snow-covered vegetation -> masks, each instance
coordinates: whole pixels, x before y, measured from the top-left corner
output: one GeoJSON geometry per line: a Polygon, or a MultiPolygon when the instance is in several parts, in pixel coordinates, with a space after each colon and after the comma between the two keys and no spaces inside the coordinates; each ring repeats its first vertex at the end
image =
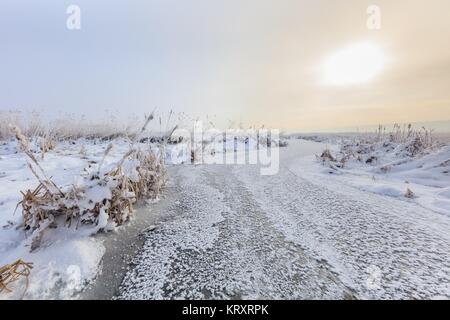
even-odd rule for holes
{"type": "Polygon", "coordinates": [[[14,133],[11,129],[11,125],[18,127],[24,135],[33,140],[41,140],[42,138],[54,140],[76,140],[81,138],[88,139],[100,139],[104,140],[113,139],[119,137],[132,137],[137,133],[136,128],[137,124],[142,120],[136,116],[131,116],[126,120],[117,118],[114,114],[106,113],[102,119],[98,119],[92,120],[85,116],[64,115],[50,119],[44,117],[37,111],[27,113],[16,111],[0,111],[0,140],[5,141],[14,137],[14,133]]]}
{"type": "MultiPolygon", "coordinates": [[[[133,125],[119,127],[112,121],[105,121],[103,125],[80,121],[53,123],[45,123],[37,118],[27,121],[13,113],[9,113],[0,119],[0,275],[8,278],[6,288],[0,286],[0,298],[76,298],[98,275],[106,247],[95,235],[101,234],[111,240],[111,233],[126,230],[126,222],[133,220],[134,207],[147,202],[151,205],[159,197],[167,178],[165,164],[213,164],[217,154],[223,161],[230,152],[234,162],[245,164],[247,151],[257,152],[275,147],[283,147],[283,160],[288,169],[272,178],[281,183],[274,199],[286,199],[273,217],[275,221],[281,220],[288,210],[303,205],[304,192],[297,197],[285,195],[286,189],[293,194],[300,192],[296,186],[285,186],[286,181],[313,177],[312,181],[331,188],[364,194],[356,188],[389,197],[379,197],[417,208],[416,204],[439,213],[450,215],[450,140],[439,139],[429,130],[397,125],[390,131],[381,126],[375,134],[339,134],[281,135],[279,140],[256,134],[248,135],[244,129],[229,136],[211,126],[206,127],[198,144],[192,139],[195,133],[166,124],[163,130],[160,118],[157,133],[147,128],[154,117],[150,115],[142,127],[137,119],[133,125]],[[314,157],[327,144],[326,150],[314,157]],[[341,189],[342,183],[350,185],[341,189]],[[306,146],[312,150],[302,150],[306,146]]],[[[253,177],[247,181],[248,187],[263,191],[264,196],[257,196],[259,200],[266,198],[267,180],[253,177]]],[[[200,204],[208,218],[217,198],[212,198],[211,205],[200,204]]],[[[238,168],[239,176],[249,175],[253,169],[238,168]]],[[[234,197],[243,197],[238,183],[234,197]]],[[[199,171],[183,168],[187,176],[199,171]]],[[[190,192],[194,186],[187,184],[185,189],[190,192]]],[[[184,241],[185,233],[175,235],[184,241]]]]}
{"type": "Polygon", "coordinates": [[[51,227],[57,227],[61,225],[71,226],[73,222],[78,226],[82,224],[92,224],[96,226],[95,230],[108,230],[122,224],[128,220],[133,211],[133,204],[140,199],[156,198],[165,182],[165,172],[162,157],[157,158],[152,148],[142,148],[136,149],[132,146],[117,163],[107,166],[103,166],[104,159],[113,148],[112,143],[108,145],[101,161],[85,168],[76,182],[68,185],[58,186],[49,178],[37,159],[29,149],[26,139],[16,127],[16,134],[21,147],[28,158],[28,166],[39,182],[34,190],[22,191],[23,198],[19,203],[22,209],[23,220],[22,225],[23,229],[31,234],[31,251],[35,250],[39,245],[45,230],[51,227]]]}
{"type": "Polygon", "coordinates": [[[415,201],[426,207],[442,213],[450,214],[450,146],[442,139],[436,138],[432,131],[425,128],[415,129],[410,125],[401,126],[396,124],[393,129],[389,131],[384,127],[380,126],[376,133],[342,138],[336,145],[323,151],[317,158],[326,168],[326,172],[338,174],[341,180],[347,181],[353,185],[364,190],[399,198],[403,197],[411,201],[415,201]]]}
{"type": "Polygon", "coordinates": [[[148,116],[144,125],[131,136],[101,136],[100,130],[93,136],[79,138],[74,135],[69,138],[58,134],[53,134],[54,130],[22,131],[8,123],[9,132],[2,126],[3,141],[0,148],[1,179],[0,202],[0,266],[10,266],[21,259],[27,263],[32,263],[33,271],[24,279],[19,278],[6,287],[1,287],[1,298],[17,298],[22,296],[31,298],[60,297],[70,297],[95,276],[104,250],[103,245],[89,236],[101,231],[112,231],[132,218],[134,205],[140,201],[157,199],[166,181],[166,174],[164,162],[164,142],[139,142],[149,122],[155,117],[148,116]]]}
{"type": "MultiPolygon", "coordinates": [[[[174,118],[171,111],[164,126],[161,117],[149,116],[142,127],[138,119],[127,125],[120,125],[108,116],[104,121],[96,122],[68,117],[52,121],[43,121],[38,114],[26,117],[19,113],[5,112],[0,115],[0,227],[0,266],[33,266],[26,279],[18,278],[0,293],[2,298],[72,298],[97,275],[105,248],[93,235],[99,232],[116,231],[123,224],[133,218],[133,207],[141,202],[152,202],[158,198],[167,178],[165,164],[206,163],[217,154],[224,159],[226,152],[236,153],[263,148],[288,146],[286,139],[277,139],[262,135],[247,135],[248,131],[229,129],[230,136],[210,125],[205,128],[200,143],[193,146],[191,140],[193,132],[179,129],[168,121],[174,118]],[[15,263],[21,260],[28,264],[15,263]]],[[[7,273],[13,269],[4,269],[7,273]]]]}

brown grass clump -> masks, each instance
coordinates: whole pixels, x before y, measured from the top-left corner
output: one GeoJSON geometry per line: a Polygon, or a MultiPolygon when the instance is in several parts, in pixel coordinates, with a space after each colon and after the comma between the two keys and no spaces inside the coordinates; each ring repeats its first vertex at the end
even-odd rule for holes
{"type": "Polygon", "coordinates": [[[411,189],[407,188],[407,189],[404,196],[407,198],[411,199],[415,198],[415,194],[411,189]]]}
{"type": "Polygon", "coordinates": [[[339,159],[333,156],[330,150],[328,148],[324,150],[320,156],[316,155],[316,159],[322,162],[323,165],[328,165],[331,169],[344,168],[349,158],[348,156],[344,156],[339,159]]]}
{"type": "Polygon", "coordinates": [[[44,159],[45,154],[49,151],[53,150],[56,146],[57,142],[56,141],[53,137],[49,136],[44,136],[46,137],[40,137],[39,141],[38,141],[41,154],[41,158],[44,159]]]}
{"type": "Polygon", "coordinates": [[[26,284],[22,295],[22,299],[28,287],[28,282],[29,284],[28,278],[30,274],[32,267],[33,269],[32,263],[27,263],[19,259],[15,262],[13,264],[9,264],[2,267],[0,267],[0,292],[6,291],[8,292],[12,292],[12,289],[8,288],[11,283],[16,281],[23,276],[26,280],[26,284]]]}
{"type": "Polygon", "coordinates": [[[328,148],[324,150],[320,156],[320,158],[323,162],[330,161],[336,161],[336,159],[332,156],[331,152],[328,148]]]}
{"type": "MultiPolygon", "coordinates": [[[[133,205],[138,201],[157,197],[166,183],[166,173],[164,164],[163,151],[161,145],[161,156],[157,157],[149,146],[140,149],[134,147],[134,142],[117,164],[104,168],[104,160],[113,147],[111,143],[106,149],[102,161],[95,167],[90,165],[81,176],[81,183],[63,188],[57,186],[46,174],[35,157],[27,148],[27,139],[16,128],[16,136],[22,149],[29,158],[28,165],[30,169],[39,181],[38,185],[35,189],[22,192],[22,199],[18,204],[22,209],[23,222],[22,228],[32,234],[31,243],[31,252],[39,247],[45,230],[62,225],[69,227],[76,223],[76,229],[81,224],[91,224],[96,226],[95,231],[108,230],[114,226],[120,225],[129,220],[133,212],[133,205]]],[[[153,116],[147,118],[144,126],[141,130],[142,133],[153,116]]]]}

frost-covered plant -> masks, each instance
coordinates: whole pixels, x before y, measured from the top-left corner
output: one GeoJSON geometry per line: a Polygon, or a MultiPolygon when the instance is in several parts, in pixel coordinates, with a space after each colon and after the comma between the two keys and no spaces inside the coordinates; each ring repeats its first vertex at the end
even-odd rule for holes
{"type": "Polygon", "coordinates": [[[413,129],[411,124],[403,126],[396,124],[390,132],[387,132],[385,127],[380,125],[375,134],[369,135],[363,135],[349,139],[343,139],[340,143],[340,150],[333,155],[327,148],[319,158],[324,164],[326,163],[334,168],[342,168],[350,161],[354,160],[358,163],[362,163],[373,166],[379,166],[379,170],[384,173],[389,172],[395,164],[403,163],[412,159],[426,155],[442,145],[434,138],[433,131],[425,128],[418,130],[413,129]],[[388,158],[388,164],[382,162],[388,158]]]}
{"type": "Polygon", "coordinates": [[[415,195],[413,191],[411,189],[407,188],[407,189],[404,196],[407,198],[412,199],[416,196],[415,195]]]}
{"type": "MultiPolygon", "coordinates": [[[[132,123],[125,124],[122,119],[119,122],[114,114],[107,114],[104,118],[97,120],[92,120],[88,119],[84,116],[78,117],[70,114],[61,116],[53,120],[46,119],[49,117],[41,117],[40,113],[35,111],[28,113],[16,111],[0,111],[0,140],[7,140],[13,138],[10,128],[12,126],[19,127],[22,133],[30,140],[40,140],[40,138],[50,139],[55,141],[66,140],[76,140],[80,138],[111,140],[118,137],[128,137],[134,133],[130,132],[135,125],[136,119],[132,119],[132,123]]],[[[40,141],[36,141],[39,149],[40,147],[40,141]]]]}
{"type": "MultiPolygon", "coordinates": [[[[94,225],[94,232],[101,230],[109,230],[129,220],[133,212],[133,205],[140,200],[157,198],[166,181],[166,174],[163,157],[157,156],[150,146],[136,148],[133,142],[130,148],[117,163],[108,166],[104,165],[104,160],[112,148],[111,143],[106,149],[102,161],[95,165],[89,165],[79,177],[76,183],[59,188],[46,174],[33,154],[27,148],[28,142],[25,136],[17,128],[16,135],[20,145],[29,159],[28,166],[39,181],[39,185],[33,190],[22,192],[23,198],[19,204],[22,208],[23,221],[22,226],[31,236],[31,250],[36,249],[40,244],[44,231],[51,227],[56,227],[63,225],[70,227],[74,225],[78,228],[80,224],[87,225],[94,225]]],[[[146,121],[146,125],[151,120],[149,116],[146,121]]],[[[141,131],[145,130],[145,124],[141,131]]],[[[160,149],[159,155],[163,154],[160,149]]]]}

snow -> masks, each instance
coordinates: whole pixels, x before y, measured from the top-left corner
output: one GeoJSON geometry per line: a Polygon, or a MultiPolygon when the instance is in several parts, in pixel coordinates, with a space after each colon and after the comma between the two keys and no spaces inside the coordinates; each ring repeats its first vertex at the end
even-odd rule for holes
{"type": "MultiPolygon", "coordinates": [[[[18,152],[18,145],[16,140],[1,142],[0,149],[0,227],[0,266],[9,264],[19,259],[33,263],[34,267],[29,280],[31,284],[24,297],[28,299],[45,298],[74,298],[84,286],[95,278],[98,272],[98,267],[105,249],[102,243],[89,236],[101,230],[110,231],[116,228],[115,224],[108,220],[108,214],[102,209],[94,226],[75,226],[46,230],[41,244],[37,250],[30,252],[31,237],[17,227],[21,222],[21,208],[15,209],[21,198],[20,192],[35,188],[39,182],[28,168],[26,156],[22,152],[18,152]]],[[[84,178],[96,173],[96,170],[109,171],[130,148],[130,140],[118,138],[112,141],[113,149],[104,158],[105,152],[110,146],[109,141],[79,139],[75,141],[65,141],[57,143],[56,148],[46,153],[42,160],[39,150],[38,142],[31,142],[30,147],[46,173],[59,186],[66,191],[70,189],[84,190],[83,197],[75,203],[81,210],[92,209],[97,202],[111,198],[111,187],[115,182],[112,178],[104,183],[84,178]],[[97,167],[101,162],[101,169],[97,167]]],[[[225,150],[242,151],[246,148],[256,149],[256,143],[251,139],[246,143],[240,138],[236,141],[223,141],[212,136],[207,139],[205,149],[198,150],[207,161],[216,152],[222,156],[225,150]]],[[[190,144],[175,144],[167,146],[165,153],[166,162],[174,164],[191,163],[190,144]]],[[[123,163],[123,171],[132,179],[139,179],[135,161],[128,160],[123,163]]],[[[14,290],[14,294],[1,293],[0,298],[17,298],[16,294],[23,290],[14,290]]],[[[187,235],[184,244],[188,245],[194,235],[187,235]]],[[[49,220],[46,225],[41,225],[39,230],[51,224],[49,220]]],[[[150,145],[154,150],[159,155],[159,149],[150,145]]],[[[148,146],[144,142],[137,145],[148,146]]],[[[23,282],[17,286],[24,286],[23,282]]]]}
{"type": "Polygon", "coordinates": [[[349,298],[370,299],[421,299],[450,298],[450,250],[450,217],[420,206],[415,200],[404,199],[388,182],[380,183],[378,193],[362,190],[348,182],[358,176],[347,172],[332,175],[313,157],[325,148],[324,144],[292,140],[289,147],[282,149],[280,173],[272,176],[261,176],[257,166],[239,165],[227,166],[207,165],[172,167],[171,175],[178,178],[170,180],[174,198],[166,204],[162,199],[161,208],[170,217],[155,230],[145,233],[145,244],[133,261],[116,298],[123,299],[337,299],[349,298]]]}
{"type": "MultiPolygon", "coordinates": [[[[203,165],[174,167],[172,173],[177,176],[176,181],[172,180],[170,188],[175,189],[176,201],[167,204],[165,209],[172,218],[162,224],[155,230],[145,233],[146,243],[133,262],[136,267],[129,270],[123,282],[118,299],[239,299],[264,298],[329,297],[344,296],[341,289],[330,279],[326,278],[322,280],[319,274],[322,270],[319,263],[303,254],[302,250],[291,244],[287,247],[280,246],[284,235],[265,219],[260,209],[249,198],[249,193],[237,179],[234,170],[235,166],[220,166],[203,165]],[[305,277],[304,282],[299,282],[293,277],[294,271],[305,277]],[[310,263],[302,266],[297,263],[306,260],[310,263]],[[323,286],[324,290],[312,290],[323,286]]],[[[247,166],[240,167],[247,171],[247,166]]]]}
{"type": "MultiPolygon", "coordinates": [[[[442,214],[450,215],[450,199],[448,189],[450,185],[450,146],[443,145],[435,148],[422,155],[410,157],[399,154],[396,149],[391,152],[384,150],[374,150],[373,154],[378,158],[374,164],[368,164],[363,161],[349,160],[342,169],[333,170],[317,163],[303,167],[313,175],[319,172],[327,174],[329,179],[338,180],[358,189],[400,199],[406,201],[413,201],[422,206],[442,214]],[[414,194],[413,200],[404,196],[409,188],[414,194]]],[[[337,154],[340,145],[334,144],[331,149],[337,154]]],[[[302,161],[314,162],[311,158],[302,161]]]]}
{"type": "MultiPolygon", "coordinates": [[[[381,298],[450,298],[450,233],[450,146],[435,148],[429,153],[411,158],[375,149],[378,161],[371,164],[354,160],[349,161],[344,168],[330,169],[315,158],[327,146],[322,143],[291,139],[288,147],[280,150],[280,172],[272,176],[261,176],[258,165],[189,165],[191,154],[183,144],[168,146],[165,151],[167,161],[173,164],[170,168],[170,197],[158,203],[158,209],[165,220],[144,232],[145,242],[127,273],[116,298],[125,299],[210,298],[279,298],[339,299],[355,297],[364,299],[381,298]],[[404,197],[408,188],[413,191],[414,198],[404,197]]],[[[20,208],[13,214],[21,197],[19,191],[35,187],[38,182],[27,167],[25,155],[16,152],[16,142],[4,142],[0,147],[0,265],[11,263],[18,259],[34,263],[25,299],[70,299],[79,297],[81,291],[98,276],[106,248],[101,238],[90,236],[99,230],[114,230],[115,226],[109,223],[105,212],[101,212],[97,225],[46,230],[41,246],[36,251],[30,252],[30,240],[17,226],[21,219],[20,208]]],[[[94,162],[101,162],[108,142],[80,140],[73,142],[62,142],[41,161],[43,167],[59,186],[87,182],[79,180],[83,169],[95,170],[94,162]]],[[[216,153],[221,154],[225,150],[236,152],[236,162],[245,159],[245,150],[256,152],[254,141],[246,143],[210,141],[202,152],[207,163],[216,153]]],[[[103,170],[108,170],[130,148],[127,139],[115,139],[112,150],[104,159],[103,170]]],[[[93,183],[87,190],[89,199],[110,198],[110,188],[93,183]]],[[[15,284],[18,288],[13,294],[1,293],[0,299],[21,298],[24,281],[15,284]]],[[[136,175],[134,163],[125,162],[124,169],[130,175],[136,175]]],[[[333,142],[329,147],[335,153],[339,151],[339,146],[333,142]]]]}
{"type": "MultiPolygon", "coordinates": [[[[9,263],[18,259],[33,263],[33,268],[29,280],[29,285],[24,297],[27,299],[70,299],[74,297],[73,294],[80,291],[86,284],[94,278],[97,273],[98,267],[105,249],[101,243],[89,237],[72,234],[67,235],[65,230],[64,232],[52,234],[46,242],[46,246],[40,249],[36,252],[30,253],[28,248],[20,244],[12,250],[9,250],[2,254],[1,263],[9,263]]],[[[14,284],[13,288],[18,287],[12,294],[2,293],[1,299],[16,299],[21,298],[24,286],[23,279],[20,283],[14,284]]]]}
{"type": "MultiPolygon", "coordinates": [[[[33,268],[29,280],[29,284],[24,299],[67,299],[74,298],[79,291],[89,282],[95,278],[105,249],[102,242],[89,236],[101,229],[114,229],[113,225],[108,225],[107,214],[100,214],[98,226],[80,226],[77,230],[75,226],[69,228],[62,227],[46,230],[42,243],[37,250],[30,252],[30,240],[21,229],[17,227],[21,220],[21,208],[16,208],[17,203],[21,200],[20,192],[35,188],[38,182],[27,166],[25,154],[17,152],[16,141],[2,142],[0,149],[0,266],[12,263],[18,259],[33,263],[33,268]]],[[[56,184],[63,186],[80,183],[80,174],[94,162],[98,163],[102,159],[107,143],[98,141],[86,141],[81,139],[73,142],[60,142],[54,150],[47,153],[42,161],[36,153],[43,168],[56,184]],[[85,154],[80,154],[81,146],[85,149],[85,154]]],[[[104,167],[118,161],[129,148],[129,142],[124,139],[117,139],[111,152],[105,159],[104,167]]],[[[93,185],[88,191],[88,197],[95,200],[111,197],[109,188],[93,185]]],[[[3,291],[0,295],[1,299],[21,298],[25,283],[23,281],[13,284],[18,287],[11,295],[3,291]]],[[[83,206],[90,207],[90,203],[86,202],[83,206]]]]}

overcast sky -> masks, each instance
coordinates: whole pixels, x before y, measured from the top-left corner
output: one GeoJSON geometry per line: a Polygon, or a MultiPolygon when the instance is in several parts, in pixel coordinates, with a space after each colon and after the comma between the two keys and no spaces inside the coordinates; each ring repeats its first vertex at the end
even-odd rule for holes
{"type": "Polygon", "coordinates": [[[198,116],[208,114],[220,127],[232,120],[250,124],[305,131],[383,123],[442,120],[450,120],[450,0],[277,0],[51,0],[0,0],[0,109],[42,110],[46,113],[76,113],[98,118],[108,109],[121,115],[147,113],[157,107],[161,111],[172,110],[198,116]],[[381,73],[367,82],[342,86],[331,86],[323,83],[322,65],[327,58],[343,48],[362,42],[369,42],[382,50],[387,61],[381,73]],[[66,9],[71,3],[81,7],[81,30],[70,31],[66,27],[66,9]],[[366,27],[367,7],[376,3],[382,10],[381,30],[370,30],[366,27]]]}

